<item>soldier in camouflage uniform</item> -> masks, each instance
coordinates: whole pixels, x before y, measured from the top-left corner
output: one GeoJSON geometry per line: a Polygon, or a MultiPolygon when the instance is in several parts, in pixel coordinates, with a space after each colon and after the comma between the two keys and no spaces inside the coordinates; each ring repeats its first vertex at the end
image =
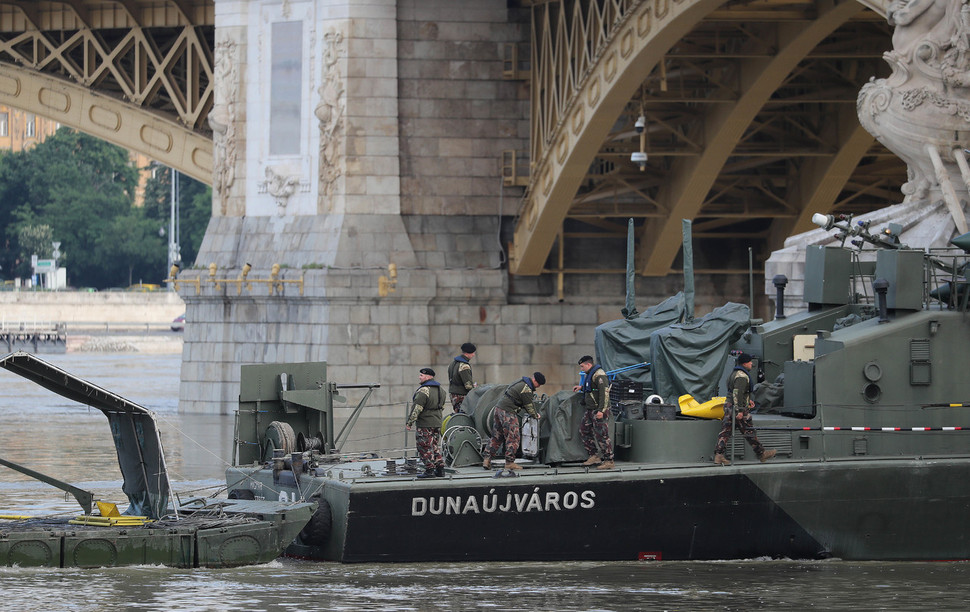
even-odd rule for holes
{"type": "Polygon", "coordinates": [[[520,426],[518,416],[522,411],[539,420],[540,416],[534,405],[534,391],[547,381],[541,372],[535,372],[531,377],[525,376],[509,385],[495,407],[492,427],[493,433],[483,461],[483,468],[491,469],[491,460],[497,455],[504,442],[505,448],[505,468],[511,470],[522,470],[521,466],[514,462],[520,443],[520,426]]]}
{"type": "Polygon", "coordinates": [[[609,418],[610,414],[608,405],[610,382],[604,370],[599,365],[595,365],[592,356],[584,355],[578,362],[585,375],[583,384],[575,386],[573,390],[582,392],[581,402],[585,409],[580,426],[580,435],[589,458],[582,465],[586,466],[598,465],[597,469],[610,469],[614,467],[613,447],[609,434],[609,418]]]}
{"type": "Polygon", "coordinates": [[[751,445],[761,462],[765,462],[776,455],[776,449],[766,450],[758,439],[753,427],[750,411],[755,406],[754,401],[750,399],[751,383],[749,372],[753,364],[753,356],[742,352],[737,358],[735,367],[728,379],[728,394],[724,407],[724,415],[722,419],[722,428],[718,436],[715,450],[714,461],[715,465],[730,465],[730,461],[724,455],[727,443],[731,438],[733,430],[732,421],[732,411],[734,414],[735,424],[746,440],[751,445]]]}
{"type": "Polygon", "coordinates": [[[425,472],[416,476],[420,478],[444,477],[443,457],[440,450],[442,418],[442,412],[445,401],[445,393],[438,382],[434,380],[435,372],[430,368],[422,368],[419,372],[420,385],[412,397],[413,406],[407,421],[406,428],[410,431],[413,426],[417,425],[416,438],[417,452],[425,467],[425,472]]]}
{"type": "Polygon", "coordinates": [[[469,363],[476,353],[476,346],[471,343],[464,343],[461,347],[462,355],[455,357],[448,370],[449,384],[449,391],[454,413],[459,412],[461,404],[468,393],[476,386],[473,380],[472,369],[469,363]]]}

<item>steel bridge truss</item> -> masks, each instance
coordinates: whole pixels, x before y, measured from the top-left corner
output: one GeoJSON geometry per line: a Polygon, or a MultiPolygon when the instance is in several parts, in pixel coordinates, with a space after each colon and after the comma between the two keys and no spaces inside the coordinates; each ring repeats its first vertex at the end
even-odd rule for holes
{"type": "Polygon", "coordinates": [[[749,244],[762,260],[790,234],[809,229],[813,212],[866,212],[900,201],[899,187],[906,179],[906,166],[860,127],[854,109],[858,91],[870,77],[889,75],[881,54],[890,47],[891,31],[882,16],[852,1],[830,5],[813,1],[738,0],[725,3],[682,0],[557,0],[532,4],[532,175],[516,230],[511,266],[519,275],[555,271],[583,272],[581,259],[569,253],[588,252],[589,240],[625,238],[627,219],[635,218],[639,233],[638,266],[641,275],[662,276],[675,271],[680,243],[680,219],[693,219],[699,268],[736,272],[746,267],[749,244]],[[635,45],[636,33],[648,19],[657,28],[662,16],[679,9],[696,11],[698,18],[666,22],[670,40],[656,43],[662,50],[631,64],[613,83],[623,94],[617,101],[589,104],[593,97],[608,98],[604,81],[612,57],[635,45]],[[581,107],[611,114],[600,138],[573,138],[583,162],[556,176],[547,168],[566,155],[561,149],[565,132],[595,131],[595,121],[581,107]],[[543,194],[557,192],[542,180],[568,182],[572,196],[565,204],[548,201],[543,194]],[[560,263],[550,266],[547,260],[557,241],[560,263]]]}
{"type": "Polygon", "coordinates": [[[213,63],[214,1],[169,0],[161,1],[120,0],[95,2],[78,0],[28,2],[21,0],[0,2],[0,62],[13,64],[47,76],[68,80],[177,121],[198,134],[212,137],[206,118],[213,105],[213,63]]]}

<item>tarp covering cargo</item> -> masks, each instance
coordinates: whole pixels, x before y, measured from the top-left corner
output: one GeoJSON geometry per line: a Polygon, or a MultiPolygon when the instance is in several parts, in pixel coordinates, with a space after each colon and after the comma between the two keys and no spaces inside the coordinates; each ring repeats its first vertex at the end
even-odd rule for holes
{"type": "MultiPolygon", "coordinates": [[[[541,415],[539,426],[540,448],[539,460],[544,463],[557,463],[571,461],[583,461],[588,457],[579,434],[579,426],[586,408],[580,404],[582,394],[568,390],[562,390],[551,396],[540,394],[536,399],[535,406],[541,415]]],[[[486,384],[478,386],[470,391],[461,406],[462,412],[472,417],[477,429],[485,434],[483,441],[487,444],[493,429],[491,420],[494,414],[493,409],[507,386],[486,384]]]]}
{"type": "MultiPolygon", "coordinates": [[[[596,328],[594,343],[598,363],[607,371],[613,370],[651,360],[650,342],[652,332],[681,321],[685,314],[685,298],[682,291],[631,319],[621,319],[604,323],[596,328]]],[[[636,369],[623,373],[623,378],[640,382],[651,385],[651,375],[649,369],[636,369]]]]}
{"type": "Polygon", "coordinates": [[[586,408],[581,404],[582,394],[570,391],[561,391],[547,398],[540,407],[543,416],[540,422],[541,460],[546,463],[554,463],[586,460],[588,456],[579,433],[579,427],[586,408]]]}
{"type": "Polygon", "coordinates": [[[165,514],[168,505],[169,485],[161,444],[153,413],[147,409],[68,373],[25,352],[16,352],[0,359],[0,366],[40,385],[66,398],[100,410],[108,419],[124,482],[123,489],[131,504],[124,514],[158,518],[165,514]]]}
{"type": "Polygon", "coordinates": [[[669,403],[675,403],[678,397],[684,394],[690,394],[699,401],[703,402],[717,395],[717,388],[727,363],[731,344],[737,341],[748,327],[750,317],[748,305],[727,303],[701,318],[689,323],[677,323],[652,332],[649,343],[653,392],[661,396],[669,403]]]}

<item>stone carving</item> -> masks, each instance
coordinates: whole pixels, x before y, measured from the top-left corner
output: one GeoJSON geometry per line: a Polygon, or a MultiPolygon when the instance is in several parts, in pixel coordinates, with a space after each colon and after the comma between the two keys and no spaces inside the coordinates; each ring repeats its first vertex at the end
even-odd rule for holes
{"type": "Polygon", "coordinates": [[[320,189],[320,211],[332,210],[331,200],[341,171],[339,164],[340,141],[345,109],[344,84],[337,64],[342,50],[343,34],[332,28],[324,36],[324,49],[322,67],[322,80],[318,92],[320,100],[314,111],[320,123],[320,169],[319,173],[320,189]]]}
{"type": "Polygon", "coordinates": [[[894,27],[893,50],[883,55],[892,68],[892,74],[887,79],[872,79],[861,89],[857,102],[860,122],[873,136],[908,164],[908,182],[903,186],[904,202],[917,201],[933,202],[943,199],[961,233],[968,231],[963,205],[967,199],[970,173],[964,152],[970,132],[970,9],[969,0],[896,0],[888,6],[887,19],[894,27]],[[954,184],[949,177],[962,175],[964,181],[954,184]]]}
{"type": "Polygon", "coordinates": [[[266,180],[259,185],[260,191],[269,193],[274,199],[277,205],[277,212],[279,216],[283,216],[289,199],[296,191],[301,184],[299,176],[286,174],[279,172],[273,166],[267,166],[265,172],[266,180]]]}
{"type": "Polygon", "coordinates": [[[221,203],[221,212],[224,217],[227,213],[228,191],[234,182],[237,159],[237,102],[239,98],[238,53],[237,44],[232,40],[224,39],[215,46],[214,93],[214,105],[208,116],[208,122],[213,131],[214,151],[213,189],[221,203]]]}

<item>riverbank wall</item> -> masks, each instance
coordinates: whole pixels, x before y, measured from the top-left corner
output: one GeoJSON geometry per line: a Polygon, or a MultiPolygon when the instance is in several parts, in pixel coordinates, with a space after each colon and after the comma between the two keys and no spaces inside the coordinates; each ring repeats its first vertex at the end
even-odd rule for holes
{"type": "Polygon", "coordinates": [[[66,334],[66,347],[68,352],[125,352],[182,353],[182,334],[171,330],[172,320],[185,312],[185,304],[177,293],[164,291],[152,292],[9,291],[0,293],[0,329],[52,329],[59,325],[66,334]]]}

